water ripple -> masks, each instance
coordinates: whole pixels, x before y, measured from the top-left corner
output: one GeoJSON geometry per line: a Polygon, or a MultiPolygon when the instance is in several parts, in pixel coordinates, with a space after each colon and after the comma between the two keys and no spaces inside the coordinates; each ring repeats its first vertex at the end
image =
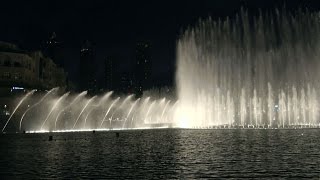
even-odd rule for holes
{"type": "Polygon", "coordinates": [[[2,147],[0,151],[0,179],[29,179],[50,178],[73,179],[78,178],[87,179],[106,178],[117,179],[168,179],[223,178],[233,179],[244,178],[257,178],[261,179],[280,178],[320,178],[319,130],[315,129],[303,130],[173,130],[142,130],[121,132],[118,139],[114,132],[98,132],[94,134],[89,132],[73,133],[53,133],[54,141],[48,141],[48,134],[0,134],[0,142],[2,147]]]}

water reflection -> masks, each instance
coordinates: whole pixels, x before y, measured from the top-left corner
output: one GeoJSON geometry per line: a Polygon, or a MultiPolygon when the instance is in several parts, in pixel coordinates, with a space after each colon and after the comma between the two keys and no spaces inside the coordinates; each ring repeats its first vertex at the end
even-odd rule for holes
{"type": "Polygon", "coordinates": [[[72,133],[54,133],[54,141],[48,141],[48,134],[4,134],[0,136],[0,143],[4,148],[0,148],[0,177],[5,179],[20,178],[26,179],[43,178],[61,178],[65,179],[86,178],[109,178],[116,179],[120,178],[147,179],[188,179],[216,177],[223,178],[276,178],[292,177],[297,178],[318,178],[320,171],[320,155],[319,151],[320,145],[318,137],[319,130],[315,129],[302,130],[255,130],[251,129],[245,130],[241,129],[231,130],[185,130],[163,129],[161,130],[141,130],[120,132],[119,137],[113,132],[98,132],[94,134],[90,132],[72,133]]]}

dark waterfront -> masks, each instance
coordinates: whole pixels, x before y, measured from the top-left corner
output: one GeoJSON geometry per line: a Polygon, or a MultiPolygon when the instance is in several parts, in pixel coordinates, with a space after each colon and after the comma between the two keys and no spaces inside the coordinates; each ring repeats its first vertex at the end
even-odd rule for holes
{"type": "Polygon", "coordinates": [[[53,141],[48,141],[49,134],[0,134],[1,149],[0,168],[0,179],[23,179],[56,178],[66,179],[87,178],[94,179],[98,178],[125,179],[172,179],[219,178],[267,178],[292,178],[296,179],[307,178],[319,179],[320,175],[320,154],[319,129],[279,130],[274,129],[264,130],[241,129],[231,130],[194,130],[163,129],[159,130],[146,130],[120,131],[118,139],[115,132],[107,132],[53,133],[53,141]]]}

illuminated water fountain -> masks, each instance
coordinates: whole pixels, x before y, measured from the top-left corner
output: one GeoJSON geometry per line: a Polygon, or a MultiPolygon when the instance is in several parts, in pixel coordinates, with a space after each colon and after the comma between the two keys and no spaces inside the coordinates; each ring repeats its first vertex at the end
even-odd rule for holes
{"type": "Polygon", "coordinates": [[[268,14],[262,13],[258,16],[250,18],[247,12],[243,11],[231,19],[217,20],[208,19],[200,22],[193,28],[187,29],[178,41],[177,46],[177,70],[176,74],[177,88],[177,97],[166,98],[155,95],[145,95],[139,98],[133,95],[117,97],[111,92],[98,96],[88,96],[86,91],[78,94],[68,93],[62,94],[57,92],[57,87],[36,97],[34,89],[22,97],[3,127],[2,132],[6,132],[7,124],[16,124],[18,130],[35,131],[70,131],[148,128],[169,127],[192,128],[285,128],[320,127],[319,111],[320,65],[320,14],[300,11],[292,14],[276,10],[268,14]],[[25,106],[28,102],[32,106],[25,106]]]}
{"type": "Polygon", "coordinates": [[[301,11],[292,14],[277,11],[267,14],[262,13],[258,16],[250,18],[247,12],[243,11],[233,19],[217,20],[208,19],[200,22],[193,28],[187,29],[177,43],[177,70],[176,74],[179,104],[175,114],[175,120],[180,127],[198,127],[203,128],[219,126],[252,128],[257,127],[288,127],[301,126],[306,127],[319,126],[319,94],[318,90],[320,86],[320,17],[319,13],[313,13],[301,11]]]}
{"type": "Polygon", "coordinates": [[[170,117],[170,113],[172,120],[174,104],[164,98],[159,101],[155,100],[151,101],[152,97],[146,97],[136,98],[132,95],[120,97],[116,97],[112,96],[113,92],[108,92],[103,95],[90,97],[88,96],[86,91],[78,94],[72,94],[69,92],[59,95],[57,87],[47,92],[34,94],[35,90],[29,92],[23,97],[21,99],[8,120],[7,120],[2,132],[6,132],[6,128],[9,123],[14,124],[18,126],[19,131],[36,132],[59,131],[72,131],[95,130],[127,129],[144,128],[155,128],[172,126],[173,123],[163,119],[170,117]],[[32,105],[25,106],[25,104],[30,104],[32,105]],[[156,109],[151,110],[152,106],[156,109]]]}

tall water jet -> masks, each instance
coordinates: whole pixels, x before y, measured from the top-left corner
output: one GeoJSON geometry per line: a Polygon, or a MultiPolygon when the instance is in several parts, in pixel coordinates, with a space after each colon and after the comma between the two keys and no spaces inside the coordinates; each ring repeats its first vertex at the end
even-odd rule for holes
{"type": "Polygon", "coordinates": [[[50,116],[57,106],[59,105],[60,101],[61,101],[70,94],[68,93],[70,92],[68,92],[64,94],[57,100],[56,101],[50,111],[45,119],[42,124],[40,128],[40,130],[43,130],[43,127],[50,116]]]}
{"type": "Polygon", "coordinates": [[[36,90],[33,90],[29,92],[23,97],[15,108],[14,110],[8,119],[4,126],[2,130],[3,133],[7,125],[17,110],[27,97],[28,97],[33,94],[36,90]]]}
{"type": "Polygon", "coordinates": [[[28,112],[33,109],[37,106],[45,100],[43,99],[47,99],[45,98],[50,95],[50,93],[56,90],[58,90],[58,88],[54,88],[50,90],[38,101],[38,102],[34,104],[24,112],[20,120],[19,126],[19,130],[21,131],[22,123],[24,118],[27,113],[28,112]]]}
{"type": "Polygon", "coordinates": [[[200,22],[194,27],[186,30],[177,43],[177,71],[176,75],[179,104],[175,113],[174,122],[181,127],[205,127],[226,125],[246,127],[251,126],[266,126],[271,127],[299,125],[319,125],[319,109],[312,110],[311,106],[318,107],[319,101],[319,93],[311,94],[312,89],[320,89],[319,74],[320,65],[319,61],[320,53],[320,14],[301,10],[294,13],[289,13],[284,10],[276,10],[266,13],[261,13],[257,16],[250,17],[247,11],[242,10],[239,14],[233,17],[216,21],[209,18],[200,22]],[[234,113],[233,117],[227,113],[234,113]]]}
{"type": "Polygon", "coordinates": [[[286,101],[287,101],[285,93],[282,90],[281,93],[279,95],[279,111],[280,109],[279,118],[280,122],[279,122],[283,129],[285,127],[287,118],[287,114],[286,101]]]}

